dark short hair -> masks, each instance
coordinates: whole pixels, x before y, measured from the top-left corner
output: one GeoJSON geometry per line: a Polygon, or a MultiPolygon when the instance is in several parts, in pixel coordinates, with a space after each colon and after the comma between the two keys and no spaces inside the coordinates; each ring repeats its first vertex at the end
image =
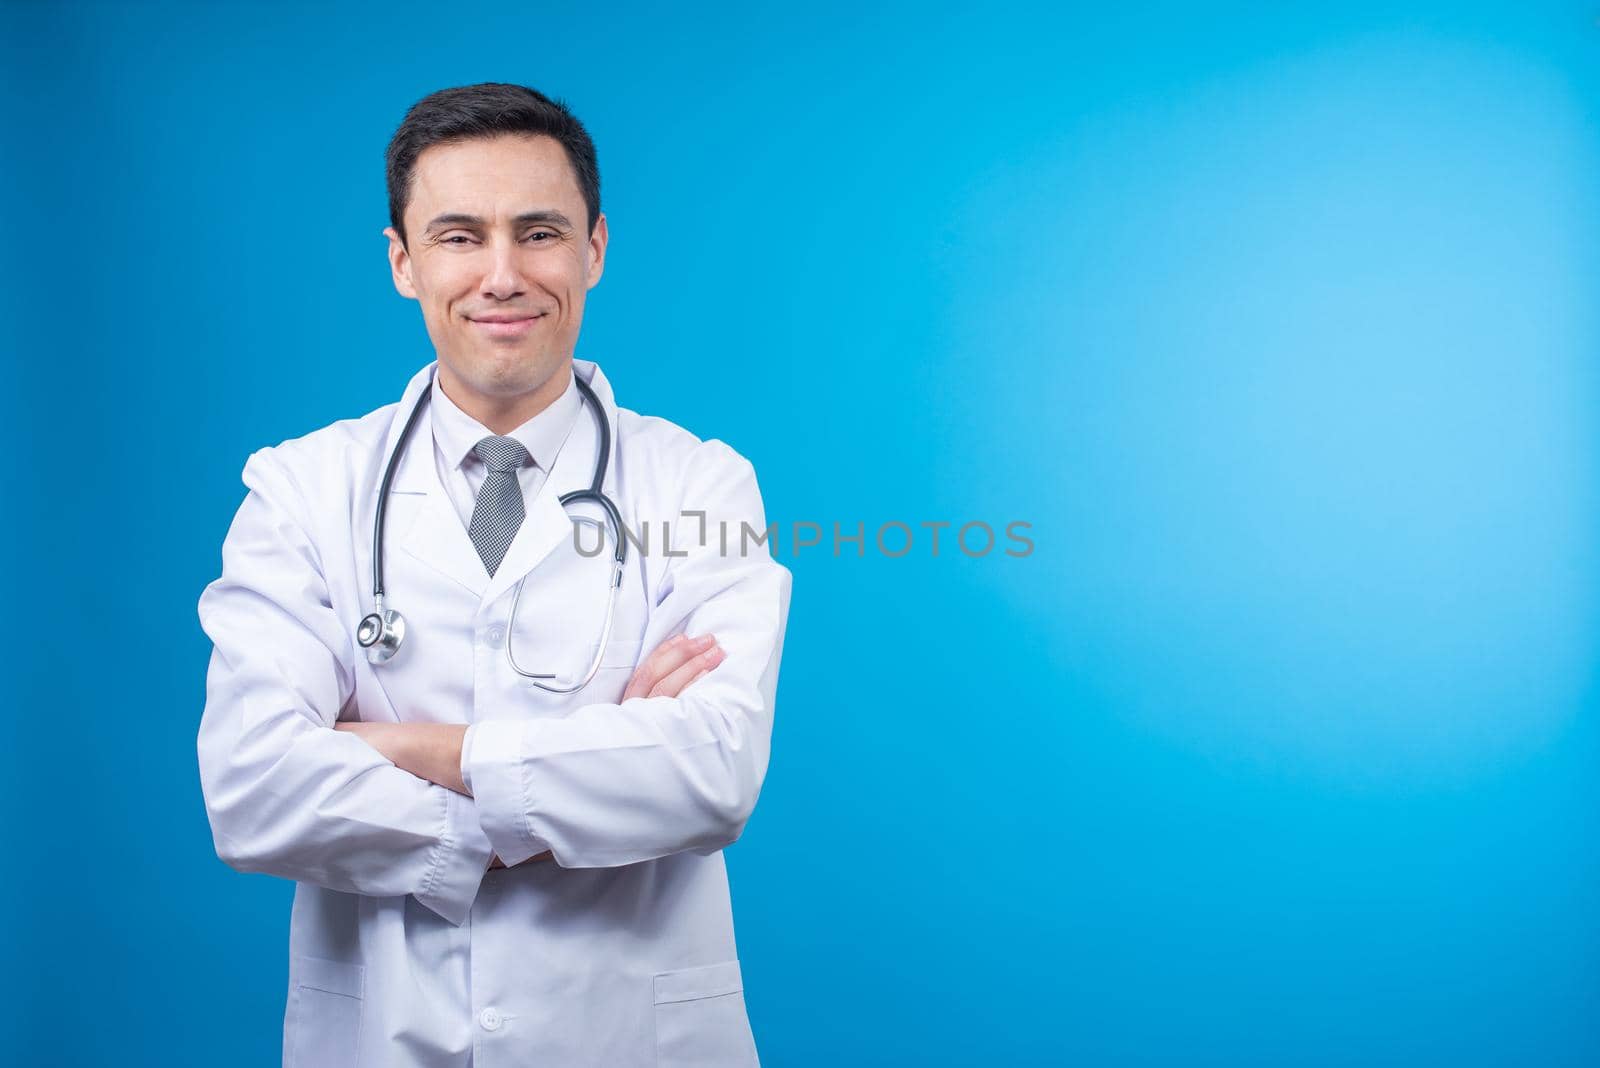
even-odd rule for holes
{"type": "Polygon", "coordinates": [[[385,156],[390,222],[405,243],[404,212],[409,200],[416,161],[425,150],[436,145],[509,134],[542,135],[555,139],[564,149],[586,204],[588,233],[592,235],[600,210],[600,180],[594,145],[583,125],[561,101],[553,100],[530,87],[504,83],[484,83],[436,91],[420,100],[409,109],[390,142],[385,156]]]}

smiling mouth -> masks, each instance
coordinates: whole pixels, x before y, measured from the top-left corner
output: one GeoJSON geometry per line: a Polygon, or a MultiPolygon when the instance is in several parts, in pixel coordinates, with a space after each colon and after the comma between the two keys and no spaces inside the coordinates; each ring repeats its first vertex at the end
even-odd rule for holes
{"type": "Polygon", "coordinates": [[[474,325],[492,337],[501,338],[516,338],[527,332],[536,322],[544,317],[545,313],[539,313],[531,316],[516,317],[468,318],[474,325]]]}

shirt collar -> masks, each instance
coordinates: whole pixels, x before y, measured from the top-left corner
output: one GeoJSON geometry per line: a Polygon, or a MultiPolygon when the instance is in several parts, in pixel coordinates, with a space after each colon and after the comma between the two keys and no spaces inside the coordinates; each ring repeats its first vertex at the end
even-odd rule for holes
{"type": "MultiPolygon", "coordinates": [[[[550,405],[506,435],[522,444],[538,467],[548,475],[553,465],[557,454],[573,424],[582,403],[570,368],[567,389],[550,405]]],[[[458,468],[476,455],[473,450],[477,443],[493,433],[458,407],[444,392],[436,372],[431,388],[431,423],[435,441],[453,468],[458,468]]]]}

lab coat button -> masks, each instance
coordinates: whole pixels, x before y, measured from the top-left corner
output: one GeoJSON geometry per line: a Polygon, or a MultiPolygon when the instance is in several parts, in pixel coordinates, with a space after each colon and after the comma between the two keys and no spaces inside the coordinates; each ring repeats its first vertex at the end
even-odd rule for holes
{"type": "Polygon", "coordinates": [[[495,1031],[502,1025],[502,1017],[495,1008],[486,1008],[479,1014],[479,1021],[484,1030],[495,1031]]]}
{"type": "Polygon", "coordinates": [[[500,648],[505,638],[505,630],[503,626],[496,624],[486,629],[483,635],[484,644],[492,648],[500,648]]]}

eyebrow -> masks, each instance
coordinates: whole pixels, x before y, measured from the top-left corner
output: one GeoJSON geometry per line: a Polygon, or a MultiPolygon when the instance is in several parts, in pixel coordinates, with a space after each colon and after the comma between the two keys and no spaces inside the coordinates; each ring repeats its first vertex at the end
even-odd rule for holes
{"type": "MultiPolygon", "coordinates": [[[[454,227],[484,228],[485,223],[482,218],[474,215],[457,213],[448,213],[437,216],[428,223],[424,232],[431,233],[454,227]]],[[[536,224],[549,224],[568,229],[572,228],[571,222],[562,212],[554,210],[541,210],[522,213],[514,218],[513,224],[518,227],[536,224]]]]}

